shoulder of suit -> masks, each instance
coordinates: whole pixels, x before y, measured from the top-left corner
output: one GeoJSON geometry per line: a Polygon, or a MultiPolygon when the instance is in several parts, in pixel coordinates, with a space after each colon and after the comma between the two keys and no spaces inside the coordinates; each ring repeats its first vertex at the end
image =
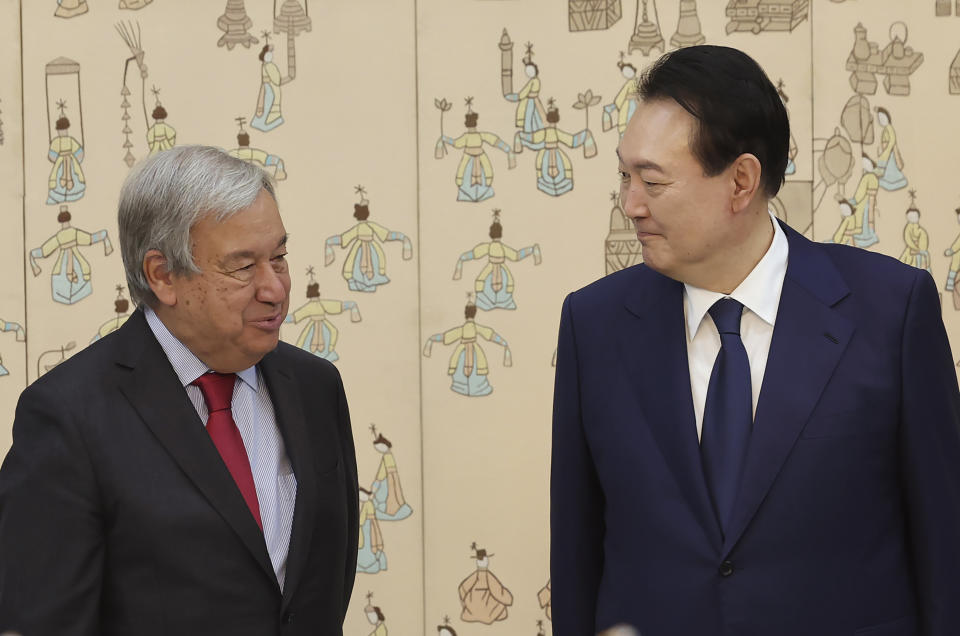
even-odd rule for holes
{"type": "Polygon", "coordinates": [[[25,388],[20,399],[32,399],[50,403],[51,408],[71,408],[78,407],[89,401],[92,396],[106,394],[106,387],[116,379],[116,351],[114,334],[110,334],[58,363],[59,349],[51,351],[48,355],[41,354],[38,366],[32,370],[44,372],[40,376],[25,388]],[[48,370],[43,367],[52,363],[57,363],[54,367],[48,370]]]}
{"type": "Polygon", "coordinates": [[[906,264],[891,256],[852,246],[833,244],[814,243],[815,247],[823,251],[835,266],[842,277],[855,293],[863,284],[872,289],[879,285],[883,285],[885,289],[891,292],[901,289],[908,290],[912,287],[919,273],[923,271],[911,265],[906,264]]]}
{"type": "Polygon", "coordinates": [[[632,288],[639,284],[642,285],[647,280],[654,276],[660,276],[641,263],[609,274],[571,293],[571,295],[586,296],[593,298],[609,295],[620,291],[626,288],[632,288]]]}
{"type": "Polygon", "coordinates": [[[608,304],[621,304],[627,292],[633,292],[653,282],[654,278],[664,278],[642,263],[609,274],[569,294],[570,303],[587,303],[590,307],[600,308],[608,304]]]}
{"type": "Polygon", "coordinates": [[[286,365],[295,365],[300,369],[315,373],[327,375],[327,374],[340,375],[335,365],[329,361],[281,340],[276,349],[268,355],[275,356],[280,363],[286,365]]]}

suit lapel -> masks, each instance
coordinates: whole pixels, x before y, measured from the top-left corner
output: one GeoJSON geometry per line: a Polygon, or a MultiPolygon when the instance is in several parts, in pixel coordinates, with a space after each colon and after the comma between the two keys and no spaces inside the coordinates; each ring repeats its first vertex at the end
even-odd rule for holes
{"type": "Polygon", "coordinates": [[[640,281],[633,285],[625,303],[627,310],[634,316],[628,316],[629,324],[619,331],[621,339],[620,351],[625,365],[635,382],[635,395],[639,396],[639,405],[647,424],[676,480],[713,544],[719,548],[721,541],[720,528],[711,506],[702,470],[691,391],[682,296],[683,284],[644,268],[637,270],[649,280],[646,284],[640,281]]]}
{"type": "Polygon", "coordinates": [[[314,446],[308,434],[300,393],[289,371],[282,363],[279,352],[275,350],[262,360],[260,366],[269,390],[277,421],[297,482],[297,492],[287,562],[282,606],[281,611],[285,610],[302,575],[311,545],[316,513],[315,505],[318,485],[313,453],[314,446]]]}
{"type": "Polygon", "coordinates": [[[758,509],[785,461],[845,350],[854,331],[852,323],[831,308],[850,292],[824,251],[784,225],[789,240],[789,260],[762,386],[755,414],[753,431],[730,528],[723,545],[724,556],[731,551],[758,509]]]}
{"type": "Polygon", "coordinates": [[[272,580],[276,580],[263,535],[171,366],[163,350],[150,330],[142,311],[136,311],[116,334],[121,339],[119,365],[131,370],[118,387],[146,424],[187,476],[236,533],[261,567],[272,580]]]}

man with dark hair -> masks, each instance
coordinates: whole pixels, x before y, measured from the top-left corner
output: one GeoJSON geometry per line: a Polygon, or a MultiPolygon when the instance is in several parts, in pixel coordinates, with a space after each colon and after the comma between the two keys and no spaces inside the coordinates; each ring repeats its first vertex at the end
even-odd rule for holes
{"type": "Polygon", "coordinates": [[[753,59],[734,49],[705,45],[678,50],[663,57],[639,81],[641,101],[618,147],[622,207],[635,225],[645,263],[611,275],[567,296],[562,311],[555,393],[551,487],[551,565],[554,636],[584,636],[623,622],[647,636],[945,636],[960,633],[960,395],[934,283],[928,273],[860,248],[813,243],[770,215],[767,203],[781,185],[790,140],[787,115],[773,85],[753,59]]]}
{"type": "Polygon", "coordinates": [[[355,578],[359,531],[357,477],[353,440],[342,381],[334,365],[278,340],[288,310],[290,281],[286,256],[287,237],[270,179],[261,169],[209,146],[182,146],[151,155],[130,172],[121,192],[118,218],[121,249],[131,298],[140,307],[122,326],[40,378],[24,391],[16,408],[12,447],[0,470],[0,631],[17,630],[27,636],[150,636],[192,634],[207,636],[339,636],[355,578]]]}

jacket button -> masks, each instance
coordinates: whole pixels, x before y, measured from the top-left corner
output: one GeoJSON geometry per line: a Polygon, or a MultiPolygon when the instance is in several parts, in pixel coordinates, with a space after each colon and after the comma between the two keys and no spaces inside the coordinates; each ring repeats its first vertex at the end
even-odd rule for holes
{"type": "Polygon", "coordinates": [[[295,615],[291,612],[286,612],[283,616],[281,621],[285,624],[291,624],[295,615]]]}
{"type": "Polygon", "coordinates": [[[720,565],[719,570],[719,574],[724,577],[728,577],[733,574],[734,570],[733,563],[730,561],[723,561],[720,565]]]}

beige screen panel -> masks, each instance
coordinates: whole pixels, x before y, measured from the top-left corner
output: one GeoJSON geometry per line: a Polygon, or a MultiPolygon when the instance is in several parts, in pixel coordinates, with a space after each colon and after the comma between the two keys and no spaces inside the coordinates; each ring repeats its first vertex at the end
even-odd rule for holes
{"type": "Polygon", "coordinates": [[[0,377],[1,422],[11,423],[16,395],[23,386],[122,323],[129,310],[116,233],[116,195],[132,161],[175,144],[212,143],[264,167],[277,177],[280,209],[290,235],[291,313],[283,339],[336,362],[350,399],[361,486],[375,493],[361,506],[366,532],[345,634],[435,633],[446,617],[458,634],[550,634],[548,488],[554,352],[560,303],[568,292],[641,259],[634,231],[619,205],[615,150],[632,110],[631,80],[665,51],[697,43],[732,45],[754,55],[780,89],[792,122],[791,165],[771,211],[814,240],[848,241],[930,269],[942,291],[945,323],[953,339],[960,328],[951,282],[960,266],[960,195],[947,171],[958,162],[952,114],[960,95],[957,4],[945,2],[763,0],[745,3],[698,0],[441,0],[393,1],[219,0],[5,1],[8,54],[0,71],[0,149],[7,247],[1,318],[24,326],[27,342],[17,342],[17,331],[0,332],[0,356],[11,375],[0,377]],[[847,208],[867,220],[858,227],[840,211],[847,208]],[[19,12],[26,33],[42,34],[19,43],[19,12]],[[864,184],[864,153],[874,165],[864,184]],[[917,224],[906,216],[912,205],[920,212],[917,224]],[[71,219],[58,222],[63,204],[71,219]]]}

